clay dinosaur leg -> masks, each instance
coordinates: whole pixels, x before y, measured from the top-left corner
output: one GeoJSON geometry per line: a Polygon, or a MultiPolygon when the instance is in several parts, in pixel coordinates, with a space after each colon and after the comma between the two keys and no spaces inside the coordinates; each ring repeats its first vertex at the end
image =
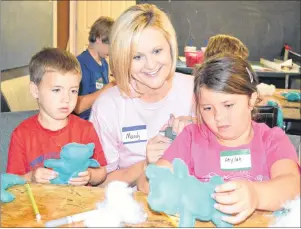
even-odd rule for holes
{"type": "Polygon", "coordinates": [[[15,196],[7,191],[5,190],[1,190],[1,202],[7,203],[13,201],[15,198],[15,196]]]}
{"type": "Polygon", "coordinates": [[[179,227],[194,227],[195,221],[195,217],[193,217],[191,213],[186,209],[182,209],[184,210],[180,211],[180,216],[179,227]]]}
{"type": "Polygon", "coordinates": [[[225,214],[222,213],[216,210],[216,212],[215,210],[212,217],[212,221],[216,226],[217,227],[233,227],[233,225],[226,222],[221,219],[225,214]]]}

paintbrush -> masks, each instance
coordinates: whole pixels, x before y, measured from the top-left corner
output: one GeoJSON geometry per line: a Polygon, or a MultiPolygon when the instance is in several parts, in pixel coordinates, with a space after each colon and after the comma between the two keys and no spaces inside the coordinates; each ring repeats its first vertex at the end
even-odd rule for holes
{"type": "Polygon", "coordinates": [[[27,190],[32,206],[36,217],[36,220],[39,222],[41,220],[41,216],[40,214],[35,200],[31,189],[28,182],[27,184],[26,182],[25,186],[27,190]]]}

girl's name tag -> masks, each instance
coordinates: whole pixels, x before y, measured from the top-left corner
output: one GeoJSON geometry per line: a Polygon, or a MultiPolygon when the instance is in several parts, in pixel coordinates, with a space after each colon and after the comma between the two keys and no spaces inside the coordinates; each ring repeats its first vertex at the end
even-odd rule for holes
{"type": "Polygon", "coordinates": [[[146,142],[147,140],[147,132],[146,125],[142,125],[138,126],[122,127],[122,136],[123,144],[130,144],[142,142],[146,142]]]}
{"type": "Polygon", "coordinates": [[[250,149],[241,149],[243,150],[238,150],[224,151],[220,152],[220,165],[222,170],[247,170],[251,169],[252,165],[251,164],[251,158],[250,149]]]}

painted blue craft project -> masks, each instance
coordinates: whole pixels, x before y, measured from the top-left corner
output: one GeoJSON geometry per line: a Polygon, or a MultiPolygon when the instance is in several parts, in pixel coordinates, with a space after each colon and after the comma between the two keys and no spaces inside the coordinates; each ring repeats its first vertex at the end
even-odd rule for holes
{"type": "Polygon", "coordinates": [[[301,93],[299,92],[288,92],[280,94],[288,100],[288,101],[295,102],[301,101],[301,93]]]}
{"type": "Polygon", "coordinates": [[[222,221],[221,217],[225,215],[214,208],[215,201],[211,196],[214,191],[216,186],[224,183],[223,178],[219,176],[215,176],[211,178],[210,182],[201,182],[193,176],[189,175],[188,169],[185,163],[181,159],[175,158],[172,163],[173,167],[173,172],[168,168],[158,166],[154,164],[150,164],[146,169],[146,175],[149,180],[149,185],[150,191],[148,197],[148,203],[152,210],[159,212],[163,212],[169,215],[179,214],[180,218],[179,227],[194,227],[196,218],[202,221],[211,221],[218,227],[232,227],[232,224],[222,221]]]}
{"type": "Polygon", "coordinates": [[[270,99],[267,103],[268,106],[273,106],[277,108],[278,108],[277,119],[277,126],[283,129],[284,129],[283,113],[282,109],[279,106],[275,101],[270,101],[270,99]]]}
{"type": "Polygon", "coordinates": [[[283,215],[287,215],[289,213],[289,209],[283,208],[280,209],[273,212],[273,216],[278,217],[282,216],[283,215]]]}
{"type": "Polygon", "coordinates": [[[166,137],[172,140],[174,140],[175,139],[177,135],[173,134],[172,127],[166,127],[164,131],[160,131],[161,134],[166,137]]]}
{"type": "Polygon", "coordinates": [[[51,180],[51,184],[67,184],[70,178],[77,177],[80,172],[86,171],[88,167],[100,167],[100,164],[95,160],[90,158],[92,157],[94,149],[94,143],[90,143],[86,145],[85,144],[72,143],[65,145],[62,149],[60,153],[60,159],[49,159],[44,161],[44,167],[51,168],[55,171],[59,173],[58,177],[51,180]]]}
{"type": "Polygon", "coordinates": [[[7,191],[5,190],[15,185],[22,185],[26,183],[26,181],[21,177],[13,174],[3,173],[5,174],[1,174],[1,202],[6,203],[13,201],[15,198],[15,196],[7,191]]]}

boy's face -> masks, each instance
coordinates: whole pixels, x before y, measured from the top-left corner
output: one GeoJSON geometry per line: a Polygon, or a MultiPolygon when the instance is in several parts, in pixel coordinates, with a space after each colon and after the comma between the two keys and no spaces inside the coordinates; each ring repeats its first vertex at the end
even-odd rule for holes
{"type": "Polygon", "coordinates": [[[63,74],[59,72],[46,72],[43,77],[43,78],[38,86],[31,82],[31,92],[34,97],[38,100],[39,107],[42,114],[56,120],[63,120],[67,118],[69,114],[73,111],[76,105],[77,101],[79,87],[81,76],[78,74],[70,72],[63,74]]]}
{"type": "Polygon", "coordinates": [[[247,129],[250,123],[251,119],[251,112],[254,106],[256,99],[256,95],[252,96],[251,100],[247,95],[221,93],[202,87],[200,90],[200,105],[199,109],[203,120],[214,134],[221,140],[234,140],[241,136],[247,129]]]}
{"type": "Polygon", "coordinates": [[[109,44],[107,44],[104,42],[103,42],[101,38],[97,38],[95,44],[96,42],[96,48],[99,56],[103,58],[107,57],[109,53],[109,44]]]}

